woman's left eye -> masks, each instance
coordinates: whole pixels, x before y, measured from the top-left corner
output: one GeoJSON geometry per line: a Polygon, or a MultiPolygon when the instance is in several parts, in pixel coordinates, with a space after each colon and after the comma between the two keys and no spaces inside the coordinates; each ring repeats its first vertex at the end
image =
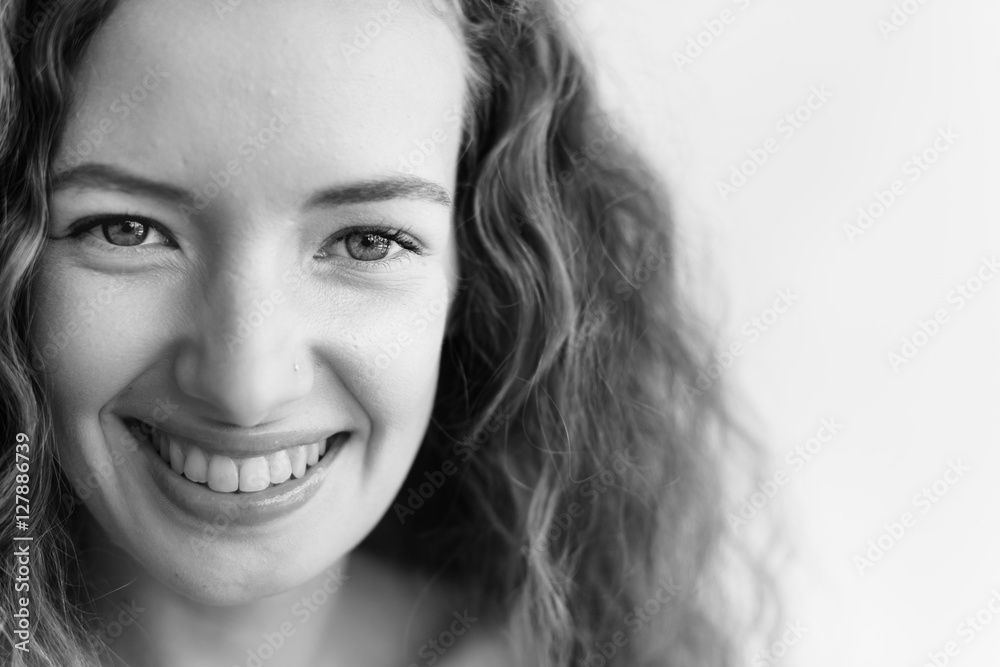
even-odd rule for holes
{"type": "Polygon", "coordinates": [[[177,247],[176,242],[165,233],[161,226],[151,220],[138,216],[122,215],[90,218],[77,225],[70,236],[77,237],[89,235],[97,239],[102,239],[112,246],[124,248],[140,246],[161,245],[177,247]]]}
{"type": "Polygon", "coordinates": [[[322,259],[334,256],[345,256],[359,263],[382,263],[396,259],[408,252],[420,254],[422,249],[411,237],[400,230],[381,228],[363,228],[346,230],[328,240],[315,257],[322,259]],[[403,249],[389,256],[393,245],[398,246],[403,249]],[[344,252],[337,252],[341,247],[344,252]]]}

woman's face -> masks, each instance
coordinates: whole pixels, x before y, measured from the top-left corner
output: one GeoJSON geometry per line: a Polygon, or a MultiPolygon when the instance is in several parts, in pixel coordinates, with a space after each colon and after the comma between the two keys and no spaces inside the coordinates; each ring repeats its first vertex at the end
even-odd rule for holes
{"type": "Polygon", "coordinates": [[[193,599],[219,604],[252,600],[303,584],[350,551],[378,522],[401,485],[427,428],[437,384],[440,352],[456,282],[457,258],[451,216],[465,79],[463,48],[442,19],[410,2],[224,2],[135,0],[123,3],[96,34],[78,70],[76,95],[55,160],[47,247],[34,288],[37,307],[31,338],[54,413],[61,465],[101,527],[156,578],[193,599]]]}

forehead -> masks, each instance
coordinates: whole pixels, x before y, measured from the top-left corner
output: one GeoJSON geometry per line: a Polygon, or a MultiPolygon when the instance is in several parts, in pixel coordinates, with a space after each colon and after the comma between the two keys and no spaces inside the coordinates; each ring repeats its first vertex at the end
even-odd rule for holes
{"type": "MultiPolygon", "coordinates": [[[[287,185],[302,185],[302,174],[321,170],[323,180],[364,176],[369,172],[397,170],[401,157],[412,153],[415,141],[447,129],[463,101],[465,86],[465,53],[457,37],[441,18],[420,9],[412,0],[359,1],[321,0],[214,2],[199,0],[125,0],[96,34],[77,71],[76,93],[64,136],[63,153],[90,144],[88,159],[146,171],[155,163],[159,174],[203,176],[233,159],[246,161],[252,146],[256,165],[246,165],[248,187],[280,184],[273,180],[287,174],[287,185]]],[[[454,159],[453,131],[426,163],[426,169],[449,170],[454,159]]]]}

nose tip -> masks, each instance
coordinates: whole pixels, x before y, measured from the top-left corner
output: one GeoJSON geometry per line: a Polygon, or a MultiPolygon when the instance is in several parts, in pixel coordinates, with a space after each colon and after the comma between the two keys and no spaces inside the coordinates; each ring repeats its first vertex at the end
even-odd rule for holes
{"type": "Polygon", "coordinates": [[[277,416],[281,408],[308,394],[312,381],[311,370],[307,364],[293,362],[284,354],[269,354],[256,359],[248,359],[249,355],[211,360],[192,355],[186,355],[178,361],[176,368],[178,384],[183,392],[205,404],[206,416],[218,421],[242,427],[251,427],[271,421],[277,416]]]}
{"type": "Polygon", "coordinates": [[[236,309],[234,299],[227,299],[219,305],[206,304],[192,334],[179,350],[175,363],[176,381],[183,392],[203,403],[206,417],[238,426],[250,427],[271,421],[289,404],[309,393],[313,382],[312,367],[295,331],[294,319],[287,311],[279,290],[275,290],[265,299],[241,300],[250,308],[236,309]]]}

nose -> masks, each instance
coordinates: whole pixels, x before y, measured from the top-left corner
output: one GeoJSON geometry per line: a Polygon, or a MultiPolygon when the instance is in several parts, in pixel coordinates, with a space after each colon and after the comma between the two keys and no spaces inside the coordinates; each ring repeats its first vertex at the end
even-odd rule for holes
{"type": "Polygon", "coordinates": [[[189,327],[189,333],[177,353],[175,364],[176,381],[182,391],[202,403],[207,418],[238,426],[249,427],[275,420],[287,411],[287,407],[310,392],[313,382],[312,367],[300,328],[296,326],[296,320],[290,291],[282,283],[279,272],[272,260],[252,263],[252,268],[216,264],[214,270],[205,271],[205,281],[189,327]]]}

